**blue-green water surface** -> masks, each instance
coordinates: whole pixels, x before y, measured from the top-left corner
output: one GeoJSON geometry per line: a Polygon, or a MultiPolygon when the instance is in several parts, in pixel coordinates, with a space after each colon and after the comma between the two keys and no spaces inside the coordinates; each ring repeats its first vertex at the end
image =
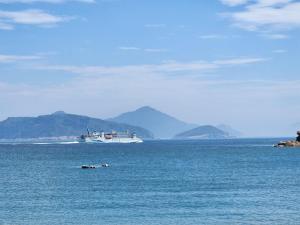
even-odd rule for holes
{"type": "Polygon", "coordinates": [[[272,144],[278,141],[274,139],[241,139],[235,140],[201,141],[150,141],[139,144],[17,144],[0,144],[0,224],[18,225],[83,224],[125,225],[129,224],[148,225],[155,224],[178,225],[193,224],[300,224],[300,149],[294,148],[283,150],[273,148],[272,144]],[[79,168],[84,164],[99,164],[108,162],[112,167],[87,170],[79,168]]]}

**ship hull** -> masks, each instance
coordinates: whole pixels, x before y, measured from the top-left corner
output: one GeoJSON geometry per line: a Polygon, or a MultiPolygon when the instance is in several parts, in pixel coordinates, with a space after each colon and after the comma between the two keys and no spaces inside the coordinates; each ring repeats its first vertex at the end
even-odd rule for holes
{"type": "Polygon", "coordinates": [[[87,137],[83,139],[82,138],[81,142],[86,143],[141,143],[144,141],[139,138],[117,138],[107,139],[99,137],[100,138],[87,137]]]}

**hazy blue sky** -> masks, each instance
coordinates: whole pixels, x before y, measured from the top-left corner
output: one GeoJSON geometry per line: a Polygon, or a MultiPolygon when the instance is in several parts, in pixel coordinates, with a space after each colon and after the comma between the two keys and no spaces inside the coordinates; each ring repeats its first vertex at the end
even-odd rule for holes
{"type": "Polygon", "coordinates": [[[224,123],[229,124],[249,135],[273,135],[290,134],[292,124],[300,121],[300,2],[291,0],[90,0],[0,0],[0,120],[10,116],[27,116],[51,113],[58,110],[104,118],[112,117],[122,112],[134,109],[144,105],[149,105],[186,121],[201,124],[213,124],[224,123]]]}

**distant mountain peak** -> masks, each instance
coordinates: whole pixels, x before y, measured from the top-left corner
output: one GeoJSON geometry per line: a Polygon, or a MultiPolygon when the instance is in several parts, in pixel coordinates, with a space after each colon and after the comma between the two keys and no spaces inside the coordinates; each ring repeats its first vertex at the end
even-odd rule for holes
{"type": "Polygon", "coordinates": [[[57,111],[53,113],[51,114],[53,115],[63,115],[67,114],[63,111],[57,111]]]}
{"type": "MultiPolygon", "coordinates": [[[[154,116],[154,115],[158,116],[167,117],[182,122],[184,121],[181,121],[174,117],[161,111],[150,106],[144,106],[142,107],[141,107],[132,112],[127,112],[130,113],[135,113],[135,114],[139,113],[143,113],[154,116]]],[[[125,113],[123,114],[128,114],[126,113],[125,113]]]]}
{"type": "Polygon", "coordinates": [[[151,131],[155,137],[160,138],[172,138],[176,134],[183,131],[196,127],[196,125],[186,123],[177,119],[174,117],[160,111],[149,106],[144,106],[133,111],[124,113],[114,118],[110,119],[112,121],[123,123],[135,126],[139,126],[151,131]]]}
{"type": "Polygon", "coordinates": [[[141,107],[135,110],[136,111],[146,111],[159,112],[159,111],[149,106],[145,106],[141,107]]]}

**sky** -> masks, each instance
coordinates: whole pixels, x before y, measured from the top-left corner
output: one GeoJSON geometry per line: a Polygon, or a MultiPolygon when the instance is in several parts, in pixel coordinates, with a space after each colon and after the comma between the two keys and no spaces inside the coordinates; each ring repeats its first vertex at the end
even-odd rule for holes
{"type": "Polygon", "coordinates": [[[172,115],[182,120],[202,125],[209,124],[228,124],[249,136],[293,136],[297,128],[295,124],[300,122],[300,64],[300,1],[294,0],[146,0],[0,0],[0,120],[15,116],[34,116],[51,113],[60,110],[70,113],[86,115],[104,119],[147,105],[172,115]]]}

